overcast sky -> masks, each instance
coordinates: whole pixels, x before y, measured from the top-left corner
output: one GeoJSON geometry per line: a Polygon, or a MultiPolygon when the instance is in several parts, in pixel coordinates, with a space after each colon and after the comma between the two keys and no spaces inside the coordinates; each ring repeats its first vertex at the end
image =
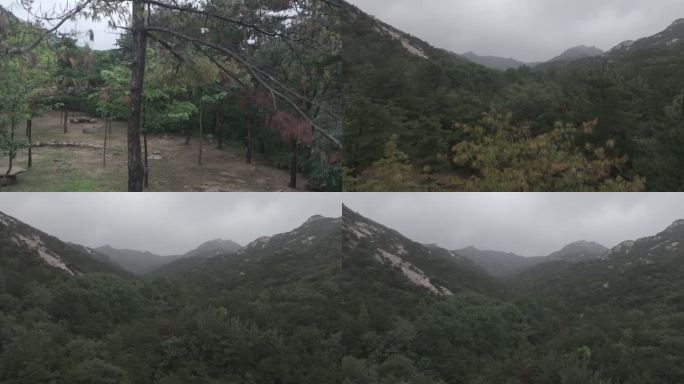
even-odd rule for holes
{"type": "MultiPolygon", "coordinates": [[[[92,48],[98,50],[107,50],[115,47],[116,40],[121,32],[112,30],[108,27],[108,20],[95,21],[79,18],[78,20],[66,22],[59,30],[66,33],[76,31],[81,35],[79,41],[83,44],[87,44],[92,48]],[[88,30],[93,30],[94,34],[94,41],[90,41],[85,34],[88,30]]],[[[66,9],[73,9],[77,1],[75,0],[34,0],[33,5],[32,13],[42,13],[37,11],[41,10],[47,12],[56,11],[61,14],[66,9]]],[[[25,21],[33,20],[21,5],[21,0],[0,0],[0,5],[10,10],[16,16],[25,21]]],[[[44,24],[45,27],[49,27],[49,24],[44,24]]]]}
{"type": "Polygon", "coordinates": [[[596,193],[498,194],[476,193],[470,194],[442,193],[371,194],[356,193],[344,195],[343,199],[349,207],[367,217],[396,230],[415,241],[428,244],[434,243],[451,250],[463,248],[472,245],[480,249],[512,252],[525,256],[540,256],[549,254],[572,242],[580,240],[596,241],[608,247],[612,247],[624,241],[654,235],[662,231],[675,221],[684,218],[684,194],[648,193],[631,194],[627,193],[596,193]]]}
{"type": "Polygon", "coordinates": [[[287,232],[299,226],[310,217],[317,214],[329,217],[339,217],[341,213],[340,195],[335,193],[293,193],[289,194],[259,193],[154,193],[143,194],[110,193],[0,193],[0,211],[63,240],[93,247],[109,244],[116,248],[146,250],[163,255],[182,254],[197,247],[204,242],[215,239],[229,239],[245,245],[261,236],[287,232]]]}
{"type": "Polygon", "coordinates": [[[397,28],[427,41],[433,45],[459,53],[473,51],[481,55],[492,55],[515,58],[526,62],[545,61],[556,56],[566,49],[578,45],[594,45],[606,51],[624,40],[633,40],[660,32],[677,19],[684,17],[684,0],[576,0],[572,1],[562,0],[348,0],[353,4],[370,14],[397,28]]]}

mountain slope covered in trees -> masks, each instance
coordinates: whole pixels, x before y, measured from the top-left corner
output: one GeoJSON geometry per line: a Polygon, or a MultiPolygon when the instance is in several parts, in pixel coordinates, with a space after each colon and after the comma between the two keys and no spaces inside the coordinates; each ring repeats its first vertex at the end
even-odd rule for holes
{"type": "MultiPolygon", "coordinates": [[[[680,347],[684,341],[680,333],[683,251],[684,224],[680,221],[656,236],[623,243],[596,257],[576,257],[574,250],[581,248],[598,250],[602,248],[591,242],[573,243],[561,252],[515,277],[498,282],[499,290],[489,291],[470,287],[450,295],[426,288],[412,280],[406,269],[416,272],[428,270],[429,265],[407,265],[407,260],[424,255],[420,251],[401,256],[404,264],[386,262],[381,251],[401,242],[396,233],[345,208],[343,214],[344,264],[343,285],[353,294],[345,307],[349,317],[345,321],[342,372],[347,383],[590,383],[661,383],[682,381],[684,371],[680,368],[684,355],[680,347]]],[[[429,282],[438,283],[450,278],[425,274],[429,282]]],[[[467,279],[457,277],[466,285],[467,279]]]]}
{"type": "Polygon", "coordinates": [[[198,268],[141,279],[105,262],[101,254],[82,254],[84,247],[68,245],[10,217],[2,215],[0,228],[0,383],[176,383],[199,382],[262,383],[314,383],[339,381],[340,347],[339,303],[343,301],[339,286],[341,251],[341,220],[315,217],[291,232],[257,240],[236,254],[207,257],[190,257],[199,263],[198,268]]]}
{"type": "Polygon", "coordinates": [[[677,21],[660,34],[622,45],[600,55],[593,49],[578,48],[552,62],[505,72],[495,71],[470,63],[397,30],[366,14],[354,6],[347,5],[349,16],[343,26],[343,77],[345,105],[345,186],[346,190],[529,191],[632,191],[639,190],[668,191],[681,189],[684,184],[682,173],[684,158],[680,145],[682,92],[681,59],[684,36],[683,24],[677,21]]]}
{"type": "Polygon", "coordinates": [[[108,245],[96,248],[97,251],[107,256],[113,261],[125,269],[135,274],[142,275],[153,271],[165,265],[176,261],[180,259],[195,258],[210,258],[218,255],[235,253],[243,247],[231,240],[216,239],[204,243],[192,250],[182,255],[160,256],[150,252],[125,249],[116,249],[108,245]]]}

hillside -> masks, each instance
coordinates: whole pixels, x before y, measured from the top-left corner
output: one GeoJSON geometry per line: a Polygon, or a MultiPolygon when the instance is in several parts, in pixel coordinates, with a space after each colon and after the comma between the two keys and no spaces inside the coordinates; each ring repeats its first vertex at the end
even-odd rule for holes
{"type": "Polygon", "coordinates": [[[481,250],[471,246],[466,248],[454,251],[455,252],[469,258],[485,270],[494,277],[503,278],[514,276],[524,270],[544,261],[544,259],[539,257],[524,257],[513,253],[487,250],[481,250]]]}
{"type": "MultiPolygon", "coordinates": [[[[555,383],[570,382],[584,383],[679,382],[684,376],[683,370],[661,362],[664,355],[678,367],[684,359],[684,355],[678,347],[683,341],[677,323],[681,312],[684,257],[679,245],[684,239],[684,222],[679,221],[658,235],[624,243],[608,251],[597,243],[586,241],[575,242],[548,256],[534,259],[537,264],[508,279],[505,300],[488,290],[444,292],[446,281],[458,275],[438,258],[429,258],[429,251],[437,251],[438,247],[413,244],[398,233],[343,207],[344,265],[343,282],[345,289],[353,293],[345,307],[352,317],[345,331],[346,349],[342,364],[346,380],[354,378],[368,383],[409,382],[555,383]],[[438,280],[434,275],[437,269],[443,273],[438,280]]],[[[470,247],[459,252],[481,260],[520,260],[520,256],[501,252],[483,251],[470,247]]],[[[463,260],[455,257],[456,264],[463,267],[463,260]]],[[[469,284],[460,276],[460,284],[469,284]]]]}
{"type": "Polygon", "coordinates": [[[580,46],[572,47],[565,51],[561,54],[549,60],[548,62],[563,62],[572,61],[599,56],[605,52],[600,49],[592,46],[592,47],[582,45],[580,46]]]}
{"type": "Polygon", "coordinates": [[[579,241],[566,245],[561,249],[545,256],[531,257],[520,256],[513,253],[487,250],[481,250],[471,246],[466,248],[454,251],[472,260],[490,274],[495,277],[500,278],[508,278],[513,277],[531,268],[542,264],[556,261],[560,261],[570,263],[586,260],[597,259],[604,255],[608,249],[598,243],[590,241],[579,241]]]}
{"type": "MultiPolygon", "coordinates": [[[[339,287],[341,251],[341,220],[316,216],[292,231],[255,241],[238,253],[188,257],[198,265],[194,268],[137,280],[113,265],[102,265],[80,253],[84,247],[66,244],[3,214],[0,223],[0,383],[47,382],[57,377],[65,383],[161,383],[209,381],[245,383],[249,382],[314,384],[339,381],[341,313],[339,303],[343,301],[339,287]]],[[[230,242],[212,242],[213,248],[231,246],[230,242]]]]}
{"type": "Polygon", "coordinates": [[[97,251],[109,257],[112,261],[128,271],[137,275],[142,275],[154,270],[165,264],[169,263],[176,259],[176,257],[171,257],[167,258],[152,253],[126,249],[117,249],[107,245],[96,248],[97,251]]]}
{"type": "Polygon", "coordinates": [[[472,51],[459,55],[463,58],[473,63],[478,64],[491,69],[499,70],[504,71],[510,69],[516,69],[528,64],[511,58],[506,58],[494,56],[484,56],[478,55],[472,51]]]}
{"type": "MultiPolygon", "coordinates": [[[[12,217],[0,212],[0,239],[3,249],[3,261],[6,265],[19,265],[32,266],[44,270],[50,270],[54,273],[59,273],[70,276],[98,273],[105,273],[124,277],[129,276],[126,272],[115,265],[109,258],[93,249],[63,242],[57,238],[49,235],[12,217]]],[[[6,269],[2,269],[6,271],[11,270],[11,266],[6,269]]]]}
{"type": "Polygon", "coordinates": [[[376,268],[400,271],[406,284],[415,286],[438,296],[448,296],[464,291],[484,292],[491,293],[497,290],[496,284],[487,274],[468,258],[436,246],[427,246],[408,239],[396,231],[366,218],[343,205],[343,234],[346,257],[360,263],[377,263],[376,268]]]}
{"type": "Polygon", "coordinates": [[[366,14],[354,6],[345,3],[346,17],[342,26],[343,92],[345,101],[344,142],[344,164],[357,176],[382,156],[384,146],[393,133],[400,136],[400,148],[405,151],[417,162],[433,156],[457,134],[452,128],[454,121],[476,121],[493,96],[504,84],[503,74],[469,62],[450,52],[435,48],[423,41],[400,31],[366,14]]]}
{"type": "Polygon", "coordinates": [[[502,72],[471,63],[458,56],[433,47],[366,14],[352,6],[348,6],[349,17],[343,26],[345,117],[345,190],[354,191],[675,191],[684,187],[684,175],[672,170],[681,168],[684,163],[681,129],[683,76],[681,62],[684,23],[678,21],[659,34],[617,47],[606,53],[589,46],[573,47],[547,63],[502,72]]]}

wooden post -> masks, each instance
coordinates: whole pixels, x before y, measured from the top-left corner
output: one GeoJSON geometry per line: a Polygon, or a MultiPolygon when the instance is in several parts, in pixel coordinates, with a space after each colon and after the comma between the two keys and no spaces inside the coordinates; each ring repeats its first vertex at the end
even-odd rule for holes
{"type": "Polygon", "coordinates": [[[298,188],[297,187],[297,175],[298,153],[298,145],[296,140],[294,140],[292,144],[292,148],[293,152],[291,166],[291,177],[289,186],[294,189],[298,188]]]}
{"type": "Polygon", "coordinates": [[[203,126],[202,122],[203,112],[203,106],[201,98],[200,100],[200,114],[199,119],[200,117],[199,126],[200,135],[199,138],[199,149],[198,162],[199,166],[202,166],[202,151],[203,131],[203,126]]]}
{"type": "Polygon", "coordinates": [[[149,169],[150,171],[148,160],[149,162],[148,155],[147,134],[146,130],[143,131],[144,145],[145,167],[145,177],[144,186],[146,189],[149,188],[149,169]]]}
{"type": "Polygon", "coordinates": [[[246,162],[248,164],[252,164],[253,160],[253,127],[251,119],[248,119],[247,124],[248,124],[247,133],[247,141],[246,162]]]}
{"type": "Polygon", "coordinates": [[[32,119],[30,118],[28,119],[27,120],[27,128],[28,148],[28,161],[27,168],[31,168],[32,166],[32,119]]]}
{"type": "Polygon", "coordinates": [[[106,119],[105,126],[104,146],[103,157],[103,167],[106,167],[106,158],[107,146],[108,128],[110,124],[111,124],[109,119],[106,119]]]}

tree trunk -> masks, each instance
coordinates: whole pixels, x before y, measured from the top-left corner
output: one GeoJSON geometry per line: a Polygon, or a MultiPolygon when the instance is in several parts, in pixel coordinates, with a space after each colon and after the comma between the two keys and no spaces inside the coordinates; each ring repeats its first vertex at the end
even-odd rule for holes
{"type": "Polygon", "coordinates": [[[202,120],[203,116],[203,107],[201,102],[200,101],[199,122],[199,146],[198,165],[202,167],[202,152],[203,132],[203,124],[202,120]]]}
{"type": "Polygon", "coordinates": [[[253,127],[251,123],[252,122],[248,122],[247,137],[246,159],[246,164],[252,164],[253,158],[253,127]]]}
{"type": "Polygon", "coordinates": [[[103,167],[106,167],[106,159],[107,145],[108,131],[110,124],[110,120],[108,119],[106,119],[105,126],[104,146],[103,155],[103,167]]]}
{"type": "Polygon", "coordinates": [[[128,188],[129,192],[143,192],[144,169],[141,152],[140,133],[144,78],[145,70],[145,59],[147,43],[147,39],[145,27],[145,5],[142,0],[133,0],[132,10],[133,20],[133,59],[130,92],[131,100],[127,134],[128,144],[128,188]]]}
{"type": "Polygon", "coordinates": [[[149,187],[149,169],[150,171],[149,164],[148,152],[147,137],[147,133],[145,130],[143,134],[144,142],[144,146],[145,168],[145,177],[144,186],[147,190],[149,187]]]}
{"type": "Polygon", "coordinates": [[[30,117],[27,121],[26,130],[27,128],[28,149],[28,161],[27,168],[31,168],[32,166],[32,120],[30,117]]]}
{"type": "Polygon", "coordinates": [[[290,173],[291,173],[290,178],[290,185],[289,183],[290,188],[296,189],[297,187],[297,176],[298,154],[298,146],[296,141],[295,140],[292,144],[292,159],[290,173]]]}
{"type": "Polygon", "coordinates": [[[185,144],[186,146],[190,144],[191,136],[192,132],[191,125],[192,127],[191,119],[189,119],[185,124],[185,129],[186,139],[185,144]]]}
{"type": "MultiPolygon", "coordinates": [[[[13,147],[14,144],[14,135],[16,127],[16,120],[14,116],[13,115],[11,120],[10,135],[10,142],[13,147]]],[[[13,166],[14,153],[13,149],[10,149],[9,154],[9,165],[5,175],[6,177],[11,173],[13,166]]]]}
{"type": "Polygon", "coordinates": [[[65,106],[64,114],[63,129],[65,134],[68,133],[68,118],[69,112],[67,108],[65,106]]]}
{"type": "MultiPolygon", "coordinates": [[[[222,141],[221,132],[222,118],[221,113],[217,110],[215,113],[214,135],[217,141],[217,149],[222,149],[222,141]]],[[[220,105],[219,107],[216,108],[220,108],[220,105]]]]}

